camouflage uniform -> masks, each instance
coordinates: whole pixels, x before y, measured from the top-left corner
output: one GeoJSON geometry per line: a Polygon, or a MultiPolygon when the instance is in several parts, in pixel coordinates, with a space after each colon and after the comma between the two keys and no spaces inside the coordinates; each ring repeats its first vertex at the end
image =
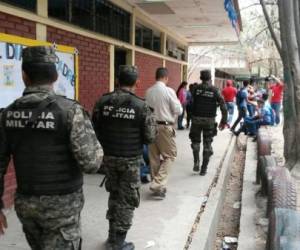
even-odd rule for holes
{"type": "MultiPolygon", "coordinates": [[[[113,227],[118,231],[128,231],[132,223],[133,213],[134,209],[139,205],[140,170],[140,168],[142,161],[142,154],[135,157],[123,157],[113,156],[105,154],[105,146],[104,149],[104,153],[103,164],[107,178],[105,185],[108,192],[110,193],[108,205],[107,219],[114,224],[113,227]]],[[[156,122],[154,116],[147,105],[145,104],[143,114],[144,118],[143,131],[143,140],[146,145],[155,139],[156,133],[156,122]]],[[[97,136],[101,143],[101,133],[110,133],[104,130],[106,129],[98,125],[104,124],[99,115],[101,112],[101,102],[98,102],[95,106],[93,114],[93,123],[97,136]]],[[[123,93],[116,90],[113,98],[118,99],[122,99],[123,93]]]]}
{"type": "MultiPolygon", "coordinates": [[[[224,99],[223,98],[217,88],[214,87],[207,83],[203,83],[196,88],[206,91],[207,90],[213,92],[212,100],[206,104],[208,107],[200,106],[196,107],[196,108],[209,111],[203,111],[204,115],[195,115],[197,112],[193,106],[193,111],[192,124],[189,136],[191,140],[191,146],[193,151],[194,159],[194,171],[199,171],[199,166],[200,158],[199,156],[201,140],[201,136],[203,136],[203,160],[200,174],[203,175],[206,173],[207,166],[211,155],[213,155],[213,150],[212,146],[213,138],[217,133],[217,124],[214,117],[206,117],[206,115],[210,115],[214,112],[209,110],[214,104],[216,108],[219,104],[222,114],[221,124],[226,124],[227,118],[227,111],[224,99]]],[[[193,94],[194,95],[197,90],[195,90],[193,94]]]]}
{"type": "MultiPolygon", "coordinates": [[[[75,250],[80,249],[81,239],[80,213],[83,207],[84,197],[81,187],[77,191],[61,195],[26,195],[17,193],[15,199],[15,209],[22,224],[25,235],[30,246],[34,250],[75,250]]],[[[101,161],[101,148],[95,134],[89,118],[87,114],[79,104],[75,103],[67,114],[67,123],[70,139],[66,143],[70,148],[77,165],[82,172],[90,173],[98,171],[101,161]]],[[[44,85],[36,86],[26,87],[23,97],[19,98],[15,103],[24,103],[37,105],[48,97],[55,95],[50,85],[44,85]]],[[[0,196],[2,197],[4,190],[3,184],[5,175],[11,155],[9,142],[6,139],[6,133],[2,119],[0,118],[0,196]]],[[[3,208],[3,203],[0,201],[0,208],[3,208]]],[[[30,145],[30,140],[27,144],[30,145]]]]}
{"type": "MultiPolygon", "coordinates": [[[[97,136],[103,147],[104,153],[103,164],[106,174],[106,190],[110,193],[108,204],[107,218],[109,221],[109,235],[107,249],[120,249],[119,243],[124,242],[126,235],[132,224],[134,209],[139,206],[140,198],[139,192],[140,182],[140,168],[142,161],[143,144],[148,144],[154,141],[156,134],[156,123],[153,115],[150,109],[143,100],[139,98],[129,91],[124,89],[119,89],[111,93],[105,95],[96,103],[93,114],[93,123],[97,136]]],[[[125,66],[124,72],[130,74],[130,73],[137,74],[137,72],[133,71],[131,66],[125,66]]],[[[135,249],[131,244],[129,249],[135,249]]]]}
{"type": "Polygon", "coordinates": [[[140,202],[140,196],[139,192],[140,184],[140,168],[142,161],[142,157],[136,157],[128,158],[108,156],[104,156],[103,162],[104,164],[107,180],[105,184],[106,189],[109,193],[108,209],[106,218],[109,220],[112,225],[114,231],[127,232],[131,226],[134,213],[134,209],[138,207],[140,202]]]}
{"type": "Polygon", "coordinates": [[[213,150],[211,145],[213,141],[213,137],[215,136],[215,118],[210,118],[198,117],[194,116],[193,118],[192,116],[192,124],[189,136],[192,141],[192,146],[191,144],[192,149],[198,153],[199,153],[200,149],[201,139],[201,134],[203,137],[203,159],[207,159],[213,154],[213,150]]]}

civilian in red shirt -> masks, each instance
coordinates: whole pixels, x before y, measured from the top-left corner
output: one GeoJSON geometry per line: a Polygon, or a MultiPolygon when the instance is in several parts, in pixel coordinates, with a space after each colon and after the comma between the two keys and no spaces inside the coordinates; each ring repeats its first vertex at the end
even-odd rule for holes
{"type": "Polygon", "coordinates": [[[277,82],[270,85],[269,88],[272,91],[271,106],[274,111],[276,115],[275,120],[276,124],[279,124],[280,122],[280,112],[282,99],[284,87],[284,83],[274,76],[271,77],[277,82]]]}
{"type": "Polygon", "coordinates": [[[226,87],[222,90],[222,94],[226,103],[227,111],[228,111],[228,115],[227,126],[230,127],[234,113],[234,100],[236,96],[237,92],[237,90],[234,86],[233,88],[233,81],[231,80],[227,80],[226,83],[226,87]]]}

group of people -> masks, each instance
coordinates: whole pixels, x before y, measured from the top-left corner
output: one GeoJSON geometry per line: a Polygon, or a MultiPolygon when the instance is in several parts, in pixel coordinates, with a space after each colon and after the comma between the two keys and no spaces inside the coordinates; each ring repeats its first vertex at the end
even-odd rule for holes
{"type": "MultiPolygon", "coordinates": [[[[106,245],[107,250],[135,250],[134,243],[125,241],[127,233],[131,226],[134,212],[140,202],[140,168],[147,144],[151,173],[150,189],[155,199],[165,199],[167,192],[167,183],[172,164],[177,156],[175,123],[178,116],[179,129],[182,129],[183,109],[188,109],[188,127],[191,119],[190,138],[194,161],[193,170],[202,175],[206,174],[209,161],[213,153],[212,145],[213,137],[228,124],[226,104],[218,89],[211,84],[211,72],[205,70],[200,73],[201,84],[191,85],[189,94],[184,91],[188,83],[183,83],[181,88],[176,92],[168,86],[168,68],[157,68],[155,77],[156,81],[147,91],[145,101],[134,94],[139,76],[138,69],[134,66],[125,65],[120,67],[118,74],[119,88],[112,92],[104,94],[96,103],[91,117],[78,102],[55,94],[53,86],[57,79],[55,50],[51,47],[33,46],[22,50],[22,75],[25,86],[23,96],[17,99],[0,113],[0,198],[4,192],[4,177],[12,157],[16,172],[17,188],[15,202],[15,209],[30,247],[35,250],[80,250],[82,242],[81,236],[80,215],[84,204],[83,185],[83,173],[95,173],[102,166],[106,175],[105,186],[109,193],[108,208],[106,217],[109,222],[109,230],[106,245]],[[221,110],[222,116],[219,125],[216,120],[218,106],[221,110]],[[202,164],[200,169],[200,144],[203,140],[202,164]],[[104,153],[102,162],[101,145],[104,153]]],[[[245,118],[247,99],[246,89],[248,85],[245,81],[243,88],[237,94],[237,103],[240,116],[245,118]]],[[[8,225],[2,209],[3,203],[0,199],[0,235],[8,225]]]]}
{"type": "MultiPolygon", "coordinates": [[[[82,242],[81,235],[80,216],[84,203],[83,186],[83,173],[96,173],[102,165],[106,176],[105,187],[109,193],[108,208],[106,217],[109,222],[109,230],[106,245],[107,250],[131,250],[135,248],[133,243],[125,241],[127,233],[131,226],[134,211],[140,204],[140,168],[145,145],[148,145],[151,179],[150,189],[154,198],[162,199],[166,197],[169,172],[177,154],[174,125],[177,119],[183,112],[183,105],[178,99],[174,90],[168,86],[168,69],[158,68],[155,75],[156,83],[146,91],[146,101],[134,95],[139,75],[138,70],[135,66],[121,65],[118,76],[119,88],[112,92],[103,95],[96,103],[91,117],[78,102],[56,94],[53,87],[58,77],[56,67],[56,55],[53,47],[33,46],[22,50],[22,75],[25,88],[22,96],[0,112],[0,198],[4,192],[4,177],[12,157],[16,173],[17,187],[15,199],[15,210],[21,223],[28,243],[33,250],[68,250],[81,249],[82,242]],[[102,148],[104,153],[102,160],[102,148]]],[[[226,125],[227,117],[225,102],[215,87],[210,84],[211,76],[209,71],[202,71],[201,76],[203,84],[196,86],[193,91],[191,110],[192,124],[190,135],[194,157],[194,170],[199,171],[200,158],[199,153],[202,133],[204,142],[203,162],[200,174],[205,176],[209,159],[212,154],[211,144],[216,132],[215,118],[217,108],[220,104],[223,116],[219,128],[223,129],[226,125]]],[[[0,199],[0,234],[4,234],[7,223],[5,215],[2,210],[4,205],[0,199]]]]}
{"type": "Polygon", "coordinates": [[[235,135],[239,135],[242,132],[254,137],[254,141],[256,138],[257,132],[260,126],[265,125],[272,125],[280,123],[280,111],[284,86],[282,81],[274,76],[266,78],[266,81],[267,88],[259,87],[255,87],[247,80],[243,81],[243,86],[239,90],[233,86],[233,80],[228,80],[225,87],[222,91],[228,111],[228,117],[227,126],[235,135]],[[238,116],[232,126],[231,125],[235,107],[235,102],[238,110],[238,116]],[[269,92],[271,92],[271,104],[269,101],[269,92]],[[237,131],[236,128],[241,122],[241,126],[237,131]]]}
{"type": "Polygon", "coordinates": [[[176,93],[179,100],[182,106],[183,111],[182,114],[180,114],[178,118],[177,125],[178,130],[184,130],[183,121],[186,114],[186,129],[189,129],[191,123],[192,115],[192,94],[193,88],[197,86],[198,84],[199,83],[188,84],[188,82],[184,81],[179,85],[179,86],[176,93]],[[187,88],[188,86],[188,90],[187,88]]]}

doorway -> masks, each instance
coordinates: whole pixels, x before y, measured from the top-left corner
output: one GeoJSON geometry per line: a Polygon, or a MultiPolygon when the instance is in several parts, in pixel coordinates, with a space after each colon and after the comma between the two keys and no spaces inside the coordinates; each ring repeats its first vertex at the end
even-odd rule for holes
{"type": "Polygon", "coordinates": [[[119,70],[119,66],[122,65],[126,65],[127,63],[127,57],[128,51],[124,49],[120,48],[115,48],[115,52],[114,59],[115,59],[114,64],[114,70],[115,88],[119,87],[118,86],[118,82],[117,79],[119,70]]]}

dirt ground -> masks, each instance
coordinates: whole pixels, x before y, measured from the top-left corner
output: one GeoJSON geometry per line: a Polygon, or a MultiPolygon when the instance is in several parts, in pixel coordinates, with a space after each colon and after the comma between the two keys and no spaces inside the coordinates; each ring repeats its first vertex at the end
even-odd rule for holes
{"type": "MultiPolygon", "coordinates": [[[[240,135],[238,143],[238,149],[236,153],[231,171],[231,174],[229,182],[227,186],[225,202],[218,228],[215,250],[222,250],[223,241],[225,236],[234,237],[238,237],[239,233],[240,209],[238,205],[241,200],[241,196],[242,186],[244,167],[246,147],[246,136],[240,135]]],[[[256,203],[256,207],[255,222],[257,226],[256,250],[264,250],[267,238],[268,222],[266,214],[267,199],[261,196],[259,192],[259,186],[257,186],[256,203]]],[[[284,165],[283,148],[284,143],[282,131],[283,128],[282,123],[277,126],[269,127],[269,130],[272,141],[272,153],[275,157],[278,165],[284,165]]],[[[237,245],[235,244],[228,245],[230,250],[237,250],[237,245]]]]}
{"type": "MultiPolygon", "coordinates": [[[[221,220],[219,223],[215,248],[215,250],[223,249],[223,241],[225,236],[234,237],[238,238],[239,232],[239,227],[241,207],[240,205],[243,179],[244,168],[246,148],[247,137],[241,134],[238,139],[237,150],[235,155],[233,164],[231,168],[230,178],[226,188],[226,195],[221,216],[221,220]]],[[[237,250],[237,245],[235,244],[229,244],[230,250],[237,250]]]]}

